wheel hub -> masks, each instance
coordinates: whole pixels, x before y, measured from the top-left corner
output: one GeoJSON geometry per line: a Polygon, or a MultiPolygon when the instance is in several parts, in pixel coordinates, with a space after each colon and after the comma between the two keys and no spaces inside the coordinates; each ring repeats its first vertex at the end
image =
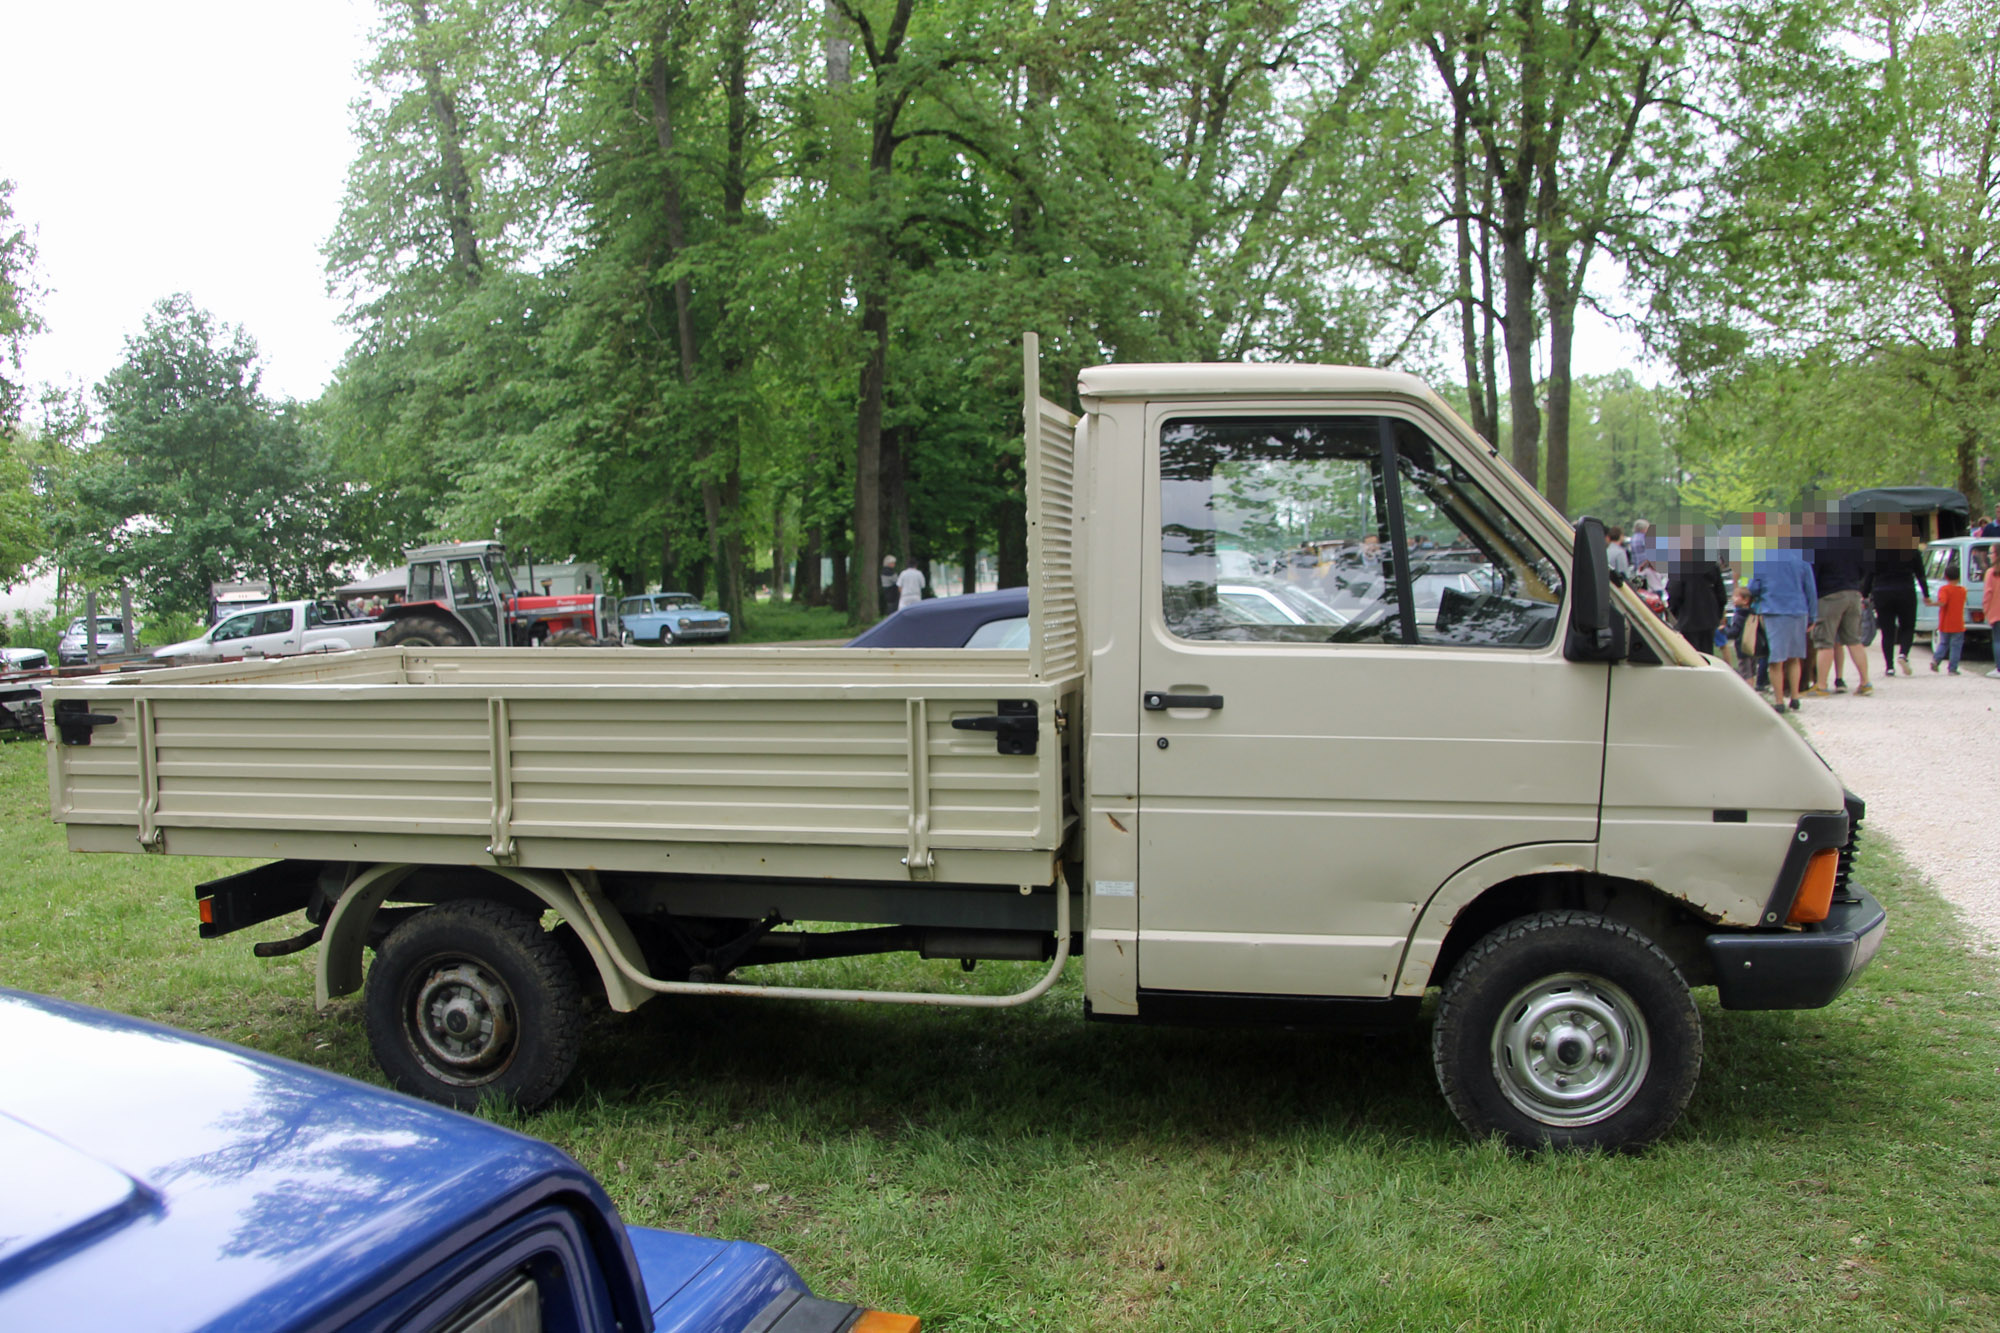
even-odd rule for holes
{"type": "Polygon", "coordinates": [[[440,1077],[455,1082],[483,1081],[505,1065],[513,1053],[516,1029],[511,998],[502,982],[473,962],[460,960],[439,965],[428,972],[416,987],[411,1006],[411,1029],[420,1056],[440,1077]]]}
{"type": "Polygon", "coordinates": [[[1545,1125],[1561,1127],[1589,1125],[1609,1117],[1626,1105],[1642,1085],[1651,1059],[1646,1027],[1638,1006],[1621,988],[1599,977],[1577,972],[1546,977],[1522,989],[1507,1005],[1494,1029],[1492,1049],[1494,1073],[1501,1092],[1518,1110],[1545,1125]]]}

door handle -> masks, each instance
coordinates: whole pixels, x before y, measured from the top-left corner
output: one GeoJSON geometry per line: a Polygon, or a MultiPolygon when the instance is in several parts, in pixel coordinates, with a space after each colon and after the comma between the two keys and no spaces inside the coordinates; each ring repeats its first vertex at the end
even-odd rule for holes
{"type": "Polygon", "coordinates": [[[1177,694],[1148,691],[1142,694],[1143,708],[1148,711],[1161,711],[1169,709],[1196,709],[1219,710],[1224,706],[1223,696],[1216,694],[1177,694]]]}

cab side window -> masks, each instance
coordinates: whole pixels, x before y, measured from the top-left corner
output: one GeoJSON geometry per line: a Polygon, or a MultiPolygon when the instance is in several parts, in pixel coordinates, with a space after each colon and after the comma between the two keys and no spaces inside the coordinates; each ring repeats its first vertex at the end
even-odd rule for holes
{"type": "Polygon", "coordinates": [[[1470,475],[1409,422],[1373,417],[1184,418],[1165,422],[1161,436],[1162,614],[1177,638],[1205,641],[1380,644],[1540,648],[1553,641],[1563,591],[1560,570],[1470,475]]]}
{"type": "Polygon", "coordinates": [[[427,562],[413,566],[411,570],[412,601],[422,602],[449,600],[443,575],[443,566],[437,562],[427,562]]]}
{"type": "Polygon", "coordinates": [[[260,620],[256,633],[263,635],[284,634],[290,632],[293,626],[294,608],[279,608],[261,613],[260,620]]]}
{"type": "Polygon", "coordinates": [[[1162,603],[1167,625],[1176,638],[1213,641],[1324,643],[1398,633],[1379,438],[1372,418],[1193,418],[1166,422],[1162,438],[1162,603]]]}
{"type": "Polygon", "coordinates": [[[259,619],[257,612],[228,618],[217,626],[211,639],[215,642],[243,639],[256,632],[255,627],[259,619]]]}

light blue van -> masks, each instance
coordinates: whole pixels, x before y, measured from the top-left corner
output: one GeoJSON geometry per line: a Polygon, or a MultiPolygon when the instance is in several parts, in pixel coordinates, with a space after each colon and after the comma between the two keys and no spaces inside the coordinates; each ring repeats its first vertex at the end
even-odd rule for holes
{"type": "MultiPolygon", "coordinates": [[[[1991,637],[1991,627],[1984,613],[1982,579],[1989,562],[2000,557],[2000,537],[1958,537],[1929,542],[1925,550],[1924,571],[1933,596],[1943,582],[1946,567],[1956,560],[1967,592],[1965,618],[1968,642],[1991,637]]],[[[1922,602],[1917,608],[1916,629],[1919,634],[1930,636],[1937,629],[1938,607],[1922,602]]]]}

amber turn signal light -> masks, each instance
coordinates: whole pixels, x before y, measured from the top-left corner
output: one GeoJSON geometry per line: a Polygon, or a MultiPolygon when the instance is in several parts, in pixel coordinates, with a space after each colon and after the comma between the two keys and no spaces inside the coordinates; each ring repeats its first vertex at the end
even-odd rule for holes
{"type": "Polygon", "coordinates": [[[1813,853],[1788,917],[1789,923],[1802,924],[1824,921],[1828,916],[1838,869],[1839,852],[1831,848],[1813,853]]]}
{"type": "Polygon", "coordinates": [[[921,1325],[918,1316],[869,1309],[851,1326],[850,1333],[919,1333],[921,1325]]]}

